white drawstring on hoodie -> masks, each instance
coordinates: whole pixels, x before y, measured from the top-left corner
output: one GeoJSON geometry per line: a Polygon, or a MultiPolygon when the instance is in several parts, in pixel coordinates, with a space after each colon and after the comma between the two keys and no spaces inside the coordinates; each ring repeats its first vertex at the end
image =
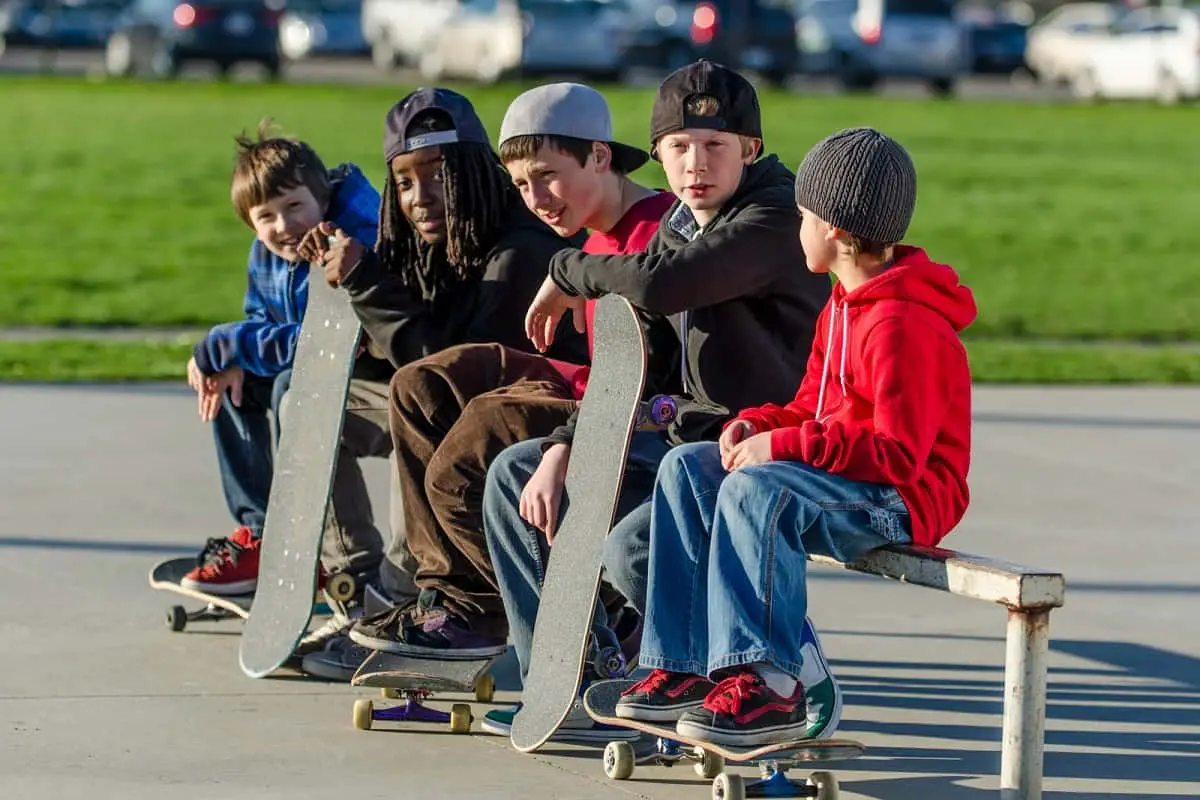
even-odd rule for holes
{"type": "MultiPolygon", "coordinates": [[[[830,322],[823,364],[815,417],[817,421],[823,421],[820,416],[824,406],[825,393],[829,372],[829,365],[834,338],[834,330],[836,326],[838,307],[835,303],[831,305],[830,322]]],[[[839,382],[844,396],[847,391],[845,376],[848,340],[848,313],[847,304],[843,302],[842,307],[842,336],[839,371],[839,382]]]]}

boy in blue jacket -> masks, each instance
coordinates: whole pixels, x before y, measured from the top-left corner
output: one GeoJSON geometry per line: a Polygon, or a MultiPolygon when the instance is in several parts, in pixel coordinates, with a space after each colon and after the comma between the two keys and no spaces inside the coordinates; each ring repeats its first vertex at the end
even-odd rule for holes
{"type": "MultiPolygon", "coordinates": [[[[269,120],[263,120],[256,140],[241,135],[231,186],[231,201],[240,218],[256,233],[249,255],[248,286],[244,302],[245,319],[215,326],[194,348],[187,370],[189,384],[198,394],[200,419],[212,423],[226,505],[239,526],[230,536],[208,540],[197,567],[181,581],[186,586],[214,594],[229,595],[253,592],[257,583],[260,543],[272,477],[272,459],[278,431],[272,436],[268,411],[279,421],[280,400],[286,392],[308,295],[309,265],[299,253],[304,236],[323,221],[331,221],[353,238],[371,247],[377,239],[380,196],[357,166],[345,163],[329,171],[310,146],[298,140],[269,135],[269,120]]],[[[344,569],[360,574],[374,572],[382,557],[382,538],[372,519],[368,494],[356,458],[390,455],[391,443],[387,418],[387,382],[393,370],[361,349],[351,387],[322,555],[325,569],[344,569]]]]}

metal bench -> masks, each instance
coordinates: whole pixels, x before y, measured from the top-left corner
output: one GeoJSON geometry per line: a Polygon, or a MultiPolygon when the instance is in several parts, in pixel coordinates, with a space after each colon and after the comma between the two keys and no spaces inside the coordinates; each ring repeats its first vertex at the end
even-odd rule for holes
{"type": "Polygon", "coordinates": [[[1005,606],[1008,611],[1000,787],[1002,800],[1040,800],[1042,792],[1050,610],[1064,605],[1065,583],[1063,574],[939,548],[895,546],[877,550],[854,562],[842,563],[826,557],[812,556],[813,562],[899,581],[1005,606]]]}

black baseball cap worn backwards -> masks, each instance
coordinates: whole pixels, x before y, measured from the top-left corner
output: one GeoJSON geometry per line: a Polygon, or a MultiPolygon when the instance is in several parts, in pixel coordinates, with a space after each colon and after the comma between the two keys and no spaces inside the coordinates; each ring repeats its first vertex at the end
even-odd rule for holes
{"type": "Polygon", "coordinates": [[[652,108],[650,137],[653,155],[658,158],[655,145],[661,137],[688,128],[711,129],[762,139],[761,111],[756,91],[747,79],[735,71],[705,58],[668,74],[659,88],[652,108]],[[688,99],[704,94],[715,99],[719,108],[716,116],[700,116],[688,114],[686,110],[688,99]]]}
{"type": "Polygon", "coordinates": [[[390,109],[385,119],[384,146],[385,161],[390,164],[396,156],[424,148],[459,142],[474,142],[490,146],[490,141],[485,128],[472,104],[465,96],[444,88],[421,88],[409,94],[390,109]],[[452,126],[452,130],[421,133],[409,136],[408,129],[420,113],[430,110],[440,111],[448,117],[452,126]]]}

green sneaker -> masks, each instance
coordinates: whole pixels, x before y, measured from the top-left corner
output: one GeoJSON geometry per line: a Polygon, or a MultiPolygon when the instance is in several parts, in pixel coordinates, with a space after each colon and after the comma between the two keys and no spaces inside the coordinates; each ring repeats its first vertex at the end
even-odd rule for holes
{"type": "MultiPolygon", "coordinates": [[[[640,738],[640,733],[636,730],[597,723],[588,716],[583,708],[581,700],[577,700],[572,709],[557,732],[551,737],[551,741],[562,742],[592,742],[605,743],[616,740],[631,741],[640,738]]],[[[497,735],[510,736],[514,718],[521,708],[519,702],[516,706],[506,709],[495,709],[486,713],[481,723],[481,730],[497,735]]]]}
{"type": "Polygon", "coordinates": [[[808,724],[806,735],[814,739],[827,739],[835,734],[843,712],[842,693],[825,657],[819,639],[810,619],[806,617],[801,638],[801,647],[803,658],[803,668],[800,679],[805,688],[808,724]]]}

